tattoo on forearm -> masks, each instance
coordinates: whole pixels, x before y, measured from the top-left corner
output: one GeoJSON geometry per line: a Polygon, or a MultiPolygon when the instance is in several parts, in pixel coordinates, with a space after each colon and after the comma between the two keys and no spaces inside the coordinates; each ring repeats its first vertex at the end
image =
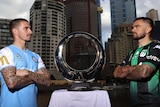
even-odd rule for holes
{"type": "Polygon", "coordinates": [[[14,67],[8,67],[2,70],[2,74],[6,83],[9,88],[20,88],[25,86],[31,83],[31,80],[29,78],[25,77],[17,76],[16,73],[16,68],[14,67]]]}
{"type": "Polygon", "coordinates": [[[153,71],[153,68],[150,66],[146,64],[142,64],[144,65],[140,65],[134,66],[130,68],[130,72],[127,76],[127,79],[136,79],[134,80],[146,78],[150,76],[153,71]]]}
{"type": "Polygon", "coordinates": [[[43,69],[39,69],[44,73],[42,74],[35,73],[33,72],[29,72],[29,76],[35,83],[47,86],[51,85],[50,84],[50,76],[48,72],[45,68],[41,68],[43,69]]]}

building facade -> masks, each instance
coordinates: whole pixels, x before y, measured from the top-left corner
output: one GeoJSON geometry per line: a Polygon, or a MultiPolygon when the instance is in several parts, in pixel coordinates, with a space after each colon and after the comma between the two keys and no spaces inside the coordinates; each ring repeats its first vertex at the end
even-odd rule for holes
{"type": "Polygon", "coordinates": [[[109,57],[110,61],[109,59],[109,63],[115,63],[116,61],[116,64],[121,64],[124,59],[130,50],[136,48],[137,44],[137,43],[134,39],[133,41],[132,34],[132,24],[124,24],[117,26],[115,29],[114,35],[110,38],[112,39],[109,39],[110,44],[109,47],[110,52],[111,50],[109,57]]]}
{"type": "Polygon", "coordinates": [[[123,60],[126,56],[129,51],[137,46],[136,41],[135,42],[132,38],[132,33],[131,28],[132,30],[132,24],[136,17],[136,5],[135,0],[110,0],[111,21],[111,32],[112,30],[111,38],[109,38],[105,45],[106,49],[106,56],[107,56],[105,69],[107,77],[108,78],[112,78],[113,80],[113,72],[115,68],[118,64],[121,64],[123,60]]]}
{"type": "Polygon", "coordinates": [[[135,0],[110,0],[110,4],[111,16],[111,27],[112,33],[114,33],[114,29],[115,27],[125,23],[130,24],[131,24],[136,17],[136,7],[135,0]]]}
{"type": "Polygon", "coordinates": [[[150,18],[154,21],[158,21],[159,20],[158,17],[158,10],[152,9],[151,9],[146,13],[146,17],[149,17],[150,18]]]}
{"type": "Polygon", "coordinates": [[[11,20],[9,19],[0,19],[0,49],[12,43],[13,43],[13,38],[10,34],[9,28],[9,24],[11,20]]]}
{"type": "Polygon", "coordinates": [[[56,49],[59,42],[66,34],[66,19],[65,10],[65,6],[61,0],[35,0],[35,1],[30,10],[30,21],[33,33],[32,40],[30,44],[29,42],[29,48],[34,51],[40,54],[48,70],[54,77],[56,79],[62,79],[62,77],[59,72],[56,68],[54,62],[54,54],[56,49]]]}
{"type": "Polygon", "coordinates": [[[95,1],[97,0],[65,0],[64,3],[66,7],[66,11],[67,25],[67,34],[75,31],[84,31],[92,34],[96,36],[97,37],[98,37],[100,33],[98,33],[102,30],[98,30],[98,27],[100,23],[98,22],[101,20],[98,20],[98,12],[102,10],[98,10],[98,8],[99,4],[97,5],[96,3],[100,3],[95,1]]]}
{"type": "MultiPolygon", "coordinates": [[[[67,34],[72,33],[70,32],[82,31],[90,33],[97,38],[101,43],[101,23],[100,14],[103,12],[102,7],[100,7],[100,1],[98,0],[65,0],[64,3],[66,7],[66,11],[67,27],[67,34]]],[[[95,47],[91,40],[88,40],[84,38],[73,38],[72,41],[71,39],[67,48],[67,61],[71,67],[78,69],[84,69],[88,68],[93,64],[95,57],[95,47]]]]}
{"type": "Polygon", "coordinates": [[[107,43],[106,44],[107,57],[106,66],[105,70],[106,72],[107,77],[112,77],[113,79],[113,72],[116,66],[122,63],[122,61],[123,61],[130,50],[136,48],[137,46],[137,41],[133,40],[132,35],[132,24],[123,24],[121,25],[120,25],[115,28],[115,32],[114,33],[111,37],[112,38],[109,38],[107,43]]]}
{"type": "Polygon", "coordinates": [[[154,26],[155,25],[153,29],[153,31],[151,35],[152,39],[155,39],[160,41],[160,29],[159,31],[160,26],[160,22],[158,16],[158,10],[152,9],[151,9],[146,13],[146,17],[147,17],[151,18],[154,22],[154,26]]]}

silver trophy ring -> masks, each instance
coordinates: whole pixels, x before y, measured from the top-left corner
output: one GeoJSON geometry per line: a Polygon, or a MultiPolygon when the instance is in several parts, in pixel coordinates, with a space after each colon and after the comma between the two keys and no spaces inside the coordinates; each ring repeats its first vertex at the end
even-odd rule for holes
{"type": "Polygon", "coordinates": [[[105,56],[103,48],[100,42],[96,37],[89,33],[80,31],[76,31],[78,32],[73,32],[64,37],[59,43],[55,52],[55,54],[54,58],[55,64],[57,68],[63,77],[67,80],[73,82],[81,83],[82,82],[90,82],[94,80],[97,76],[98,75],[99,75],[101,71],[104,67],[105,60],[105,56]],[[90,67],[83,69],[76,69],[72,67],[66,62],[64,57],[63,55],[63,51],[65,51],[66,47],[65,47],[68,42],[69,42],[71,38],[75,38],[78,37],[82,37],[87,39],[93,43],[95,47],[95,59],[90,67]]]}

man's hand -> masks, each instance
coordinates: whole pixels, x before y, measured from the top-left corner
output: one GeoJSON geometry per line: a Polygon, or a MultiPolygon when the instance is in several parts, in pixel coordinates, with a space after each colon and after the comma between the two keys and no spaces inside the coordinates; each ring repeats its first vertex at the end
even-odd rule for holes
{"type": "Polygon", "coordinates": [[[39,74],[43,74],[44,73],[40,70],[37,72],[35,73],[39,74]]]}
{"type": "Polygon", "coordinates": [[[116,67],[116,69],[114,71],[114,77],[117,78],[125,78],[128,74],[129,72],[128,67],[130,66],[120,66],[116,67]]]}
{"type": "Polygon", "coordinates": [[[29,75],[29,71],[27,70],[16,70],[16,75],[19,76],[28,76],[29,75]]]}
{"type": "Polygon", "coordinates": [[[117,78],[125,78],[131,80],[139,80],[147,78],[151,76],[152,76],[152,74],[154,71],[153,67],[148,64],[140,64],[142,65],[130,66],[128,65],[124,66],[120,66],[116,67],[115,71],[114,72],[114,77],[117,78]]]}
{"type": "Polygon", "coordinates": [[[45,85],[46,86],[50,86],[51,84],[50,79],[50,75],[47,70],[46,68],[42,68],[40,69],[36,72],[27,72],[30,74],[28,75],[31,80],[38,84],[45,85]]]}

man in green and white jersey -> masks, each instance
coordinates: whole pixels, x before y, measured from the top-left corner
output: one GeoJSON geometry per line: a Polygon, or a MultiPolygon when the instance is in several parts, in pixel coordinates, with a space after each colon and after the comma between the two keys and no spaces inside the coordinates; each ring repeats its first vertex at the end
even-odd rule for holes
{"type": "Polygon", "coordinates": [[[138,46],[135,50],[131,50],[124,61],[123,62],[121,66],[116,67],[116,68],[114,72],[114,77],[117,78],[125,78],[129,80],[130,80],[130,86],[131,102],[131,106],[134,107],[160,107],[160,101],[159,78],[160,57],[160,43],[156,41],[153,41],[150,36],[154,25],[153,26],[153,22],[150,18],[144,17],[140,17],[134,20],[132,31],[133,33],[133,39],[137,40],[138,42],[138,46]]]}

